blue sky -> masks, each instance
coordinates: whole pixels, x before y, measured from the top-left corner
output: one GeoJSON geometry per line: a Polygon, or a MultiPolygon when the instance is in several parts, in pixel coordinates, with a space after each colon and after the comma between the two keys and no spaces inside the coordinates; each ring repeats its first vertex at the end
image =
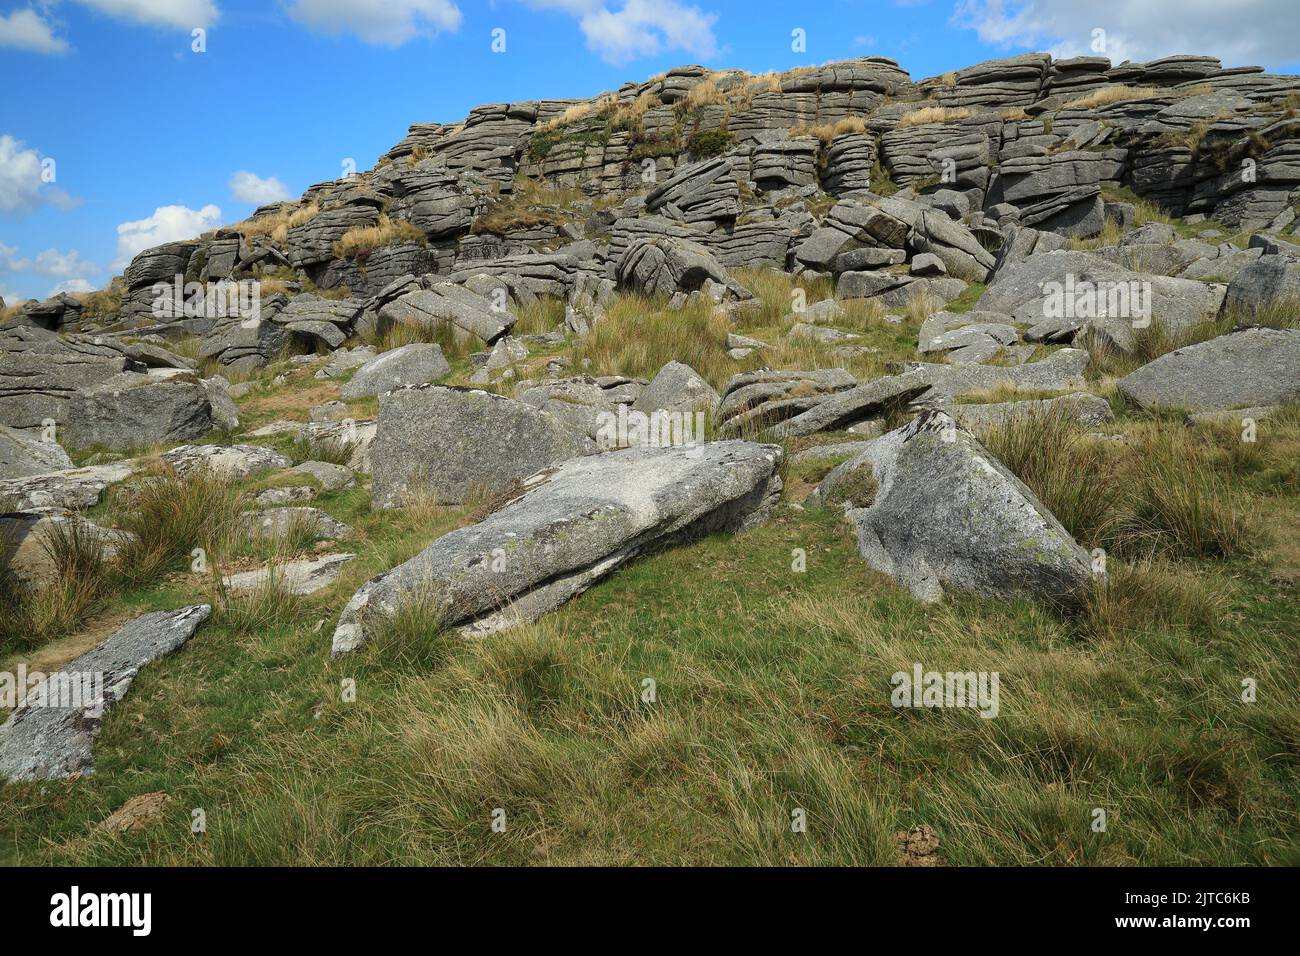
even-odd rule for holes
{"type": "Polygon", "coordinates": [[[341,175],[346,158],[366,170],[416,122],[458,120],[479,103],[592,95],[686,62],[761,72],[866,55],[892,56],[917,79],[999,56],[1040,48],[1064,55],[1090,52],[1094,29],[1105,29],[1111,59],[1149,59],[1177,52],[1215,53],[1229,66],[1256,62],[1276,72],[1300,72],[1300,30],[1290,0],[1031,0],[813,0],[805,3],[705,0],[270,0],[0,0],[0,294],[10,303],[63,288],[102,287],[138,249],[239,220],[259,204],[341,175]],[[504,30],[505,52],[492,52],[493,30],[504,30]],[[806,50],[791,49],[796,28],[806,35],[806,50]],[[194,29],[205,29],[203,52],[195,52],[194,29]]]}

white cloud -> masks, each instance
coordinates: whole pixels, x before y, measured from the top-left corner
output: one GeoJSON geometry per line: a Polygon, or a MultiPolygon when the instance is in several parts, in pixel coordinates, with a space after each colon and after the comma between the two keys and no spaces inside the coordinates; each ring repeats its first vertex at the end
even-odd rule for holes
{"type": "Polygon", "coordinates": [[[75,278],[58,283],[50,289],[46,296],[48,298],[63,292],[76,293],[95,291],[95,286],[87,280],[83,278],[75,278]]]}
{"type": "Polygon", "coordinates": [[[78,250],[70,250],[66,253],[50,248],[38,253],[34,259],[17,258],[17,248],[0,243],[0,273],[11,273],[28,272],[61,278],[100,271],[96,264],[82,259],[78,250]]]}
{"type": "Polygon", "coordinates": [[[527,0],[534,8],[560,10],[576,17],[590,49],[610,64],[621,65],[639,57],[652,56],[668,50],[680,50],[702,61],[718,55],[719,49],[713,27],[719,16],[673,0],[626,0],[621,9],[613,10],[602,0],[527,0]]]}
{"type": "Polygon", "coordinates": [[[228,183],[235,199],[241,202],[258,206],[274,202],[288,200],[291,196],[286,186],[275,176],[263,178],[243,169],[234,173],[228,183]]]}
{"type": "Polygon", "coordinates": [[[172,27],[184,30],[210,27],[219,18],[219,11],[213,0],[77,0],[82,4],[112,17],[149,25],[172,27]]]}
{"type": "Polygon", "coordinates": [[[1221,57],[1225,66],[1257,64],[1266,66],[1296,62],[1300,41],[1300,17],[1295,16],[1294,0],[1145,0],[1139,4],[1128,0],[1095,0],[1085,5],[1073,0],[959,0],[951,21],[956,26],[975,30],[983,42],[1003,48],[1045,50],[1057,56],[1106,55],[1116,64],[1126,59],[1145,61],[1183,52],[1221,57]],[[1094,30],[1104,30],[1105,49],[1099,52],[1093,49],[1094,30]]]}
{"type": "Polygon", "coordinates": [[[1,134],[0,139],[0,213],[19,214],[27,212],[46,202],[66,209],[79,205],[80,201],[46,182],[45,169],[45,159],[36,150],[27,148],[23,142],[8,134],[1,134]]]}
{"type": "Polygon", "coordinates": [[[71,48],[65,39],[54,36],[52,25],[31,7],[24,9],[16,10],[6,16],[0,14],[0,48],[6,47],[44,54],[63,54],[71,48]]]}
{"type": "Polygon", "coordinates": [[[367,43],[397,47],[416,37],[457,31],[463,15],[453,0],[292,0],[288,7],[289,16],[310,28],[333,34],[349,32],[367,43]]]}
{"type": "Polygon", "coordinates": [[[217,227],[221,219],[221,210],[216,205],[209,204],[196,211],[182,205],[170,205],[157,208],[151,216],[144,219],[122,223],[117,226],[117,257],[112,265],[115,270],[126,266],[135,255],[144,250],[167,242],[194,238],[204,232],[217,227]]]}

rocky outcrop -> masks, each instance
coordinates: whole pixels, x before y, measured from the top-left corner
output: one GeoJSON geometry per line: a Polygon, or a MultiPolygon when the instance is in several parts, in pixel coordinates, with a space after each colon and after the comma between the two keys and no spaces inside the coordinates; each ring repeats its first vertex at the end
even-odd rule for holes
{"type": "Polygon", "coordinates": [[[645,550],[701,534],[745,529],[765,519],[780,491],[780,448],[743,442],[715,442],[684,448],[640,448],[575,459],[533,475],[524,482],[521,495],[477,524],[444,535],[411,560],[367,582],[345,606],[333,636],[333,654],[351,652],[365,643],[383,618],[418,600],[442,627],[461,627],[476,633],[491,632],[534,619],[571,598],[645,550]]]}

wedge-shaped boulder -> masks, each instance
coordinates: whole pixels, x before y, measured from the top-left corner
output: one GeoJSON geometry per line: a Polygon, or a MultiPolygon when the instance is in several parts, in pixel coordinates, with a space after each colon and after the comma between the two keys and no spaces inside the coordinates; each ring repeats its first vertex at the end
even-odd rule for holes
{"type": "Polygon", "coordinates": [[[833,470],[814,492],[815,502],[852,501],[847,515],[856,532],[859,552],[869,566],[896,579],[921,601],[937,602],[948,588],[999,598],[1028,597],[1067,607],[1079,605],[1093,577],[1088,555],[1027,487],[990,454],[977,439],[942,412],[927,410],[908,424],[873,441],[866,452],[833,470]]]}
{"type": "Polygon", "coordinates": [[[379,394],[401,386],[432,382],[448,373],[450,367],[440,347],[432,343],[412,343],[384,353],[361,367],[341,391],[341,398],[351,400],[379,394]]]}
{"type": "Polygon", "coordinates": [[[1300,330],[1249,327],[1165,354],[1121,379],[1118,386],[1124,396],[1143,409],[1182,409],[1199,412],[1288,403],[1300,400],[1300,330]]]}
{"type": "Polygon", "coordinates": [[[697,535],[749,528],[765,520],[780,493],[780,448],[739,441],[705,443],[689,447],[639,448],[575,459],[535,474],[525,481],[522,495],[477,524],[444,535],[411,560],[367,582],[343,609],[333,640],[333,654],[349,652],[364,644],[382,619],[417,601],[444,627],[461,626],[482,634],[529,621],[565,602],[643,551],[697,535]]]}
{"type": "Polygon", "coordinates": [[[93,745],[106,711],[127,693],[140,668],[184,645],[211,613],[211,606],[199,604],[172,611],[150,612],[127,623],[103,644],[75,660],[29,693],[26,702],[13,711],[0,729],[0,778],[14,782],[66,778],[76,774],[86,776],[94,773],[93,745]]]}
{"type": "Polygon", "coordinates": [[[449,324],[462,336],[473,335],[486,344],[491,344],[510,331],[516,320],[516,316],[504,308],[495,308],[491,301],[462,286],[447,282],[433,282],[426,288],[415,288],[382,305],[378,312],[381,325],[407,322],[436,328],[449,324]]]}
{"type": "Polygon", "coordinates": [[[881,416],[889,409],[903,405],[927,391],[930,386],[925,377],[916,371],[898,375],[881,377],[830,396],[808,410],[773,426],[770,431],[774,436],[787,437],[803,436],[830,429],[845,428],[864,420],[881,416]]]}
{"type": "Polygon", "coordinates": [[[0,479],[36,475],[74,467],[65,451],[57,443],[41,441],[39,433],[30,433],[0,425],[0,479]]]}
{"type": "Polygon", "coordinates": [[[409,497],[429,497],[440,503],[461,503],[474,493],[493,493],[541,469],[596,450],[594,441],[567,423],[531,405],[482,391],[436,386],[410,386],[381,395],[376,435],[370,451],[373,503],[376,508],[400,507],[409,497]]]}
{"type": "Polygon", "coordinates": [[[692,292],[702,287],[706,281],[711,280],[722,285],[729,285],[731,281],[724,268],[706,247],[691,241],[669,237],[652,239],[639,239],[633,242],[623,254],[617,265],[617,281],[620,286],[649,294],[671,295],[678,292],[692,292]]]}

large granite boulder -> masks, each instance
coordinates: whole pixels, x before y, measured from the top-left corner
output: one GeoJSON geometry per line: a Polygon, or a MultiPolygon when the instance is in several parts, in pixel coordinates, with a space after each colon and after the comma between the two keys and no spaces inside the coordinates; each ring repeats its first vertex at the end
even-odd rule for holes
{"type": "Polygon", "coordinates": [[[129,449],[196,438],[212,430],[214,423],[211,394],[203,384],[191,378],[159,378],[133,373],[122,373],[94,387],[78,393],[67,403],[64,439],[70,447],[102,446],[113,449],[129,449]]]}
{"type": "Polygon", "coordinates": [[[373,503],[376,508],[398,507],[410,497],[428,497],[440,503],[459,503],[476,493],[494,493],[541,469],[595,450],[594,442],[563,421],[528,404],[481,391],[427,385],[403,387],[381,395],[376,436],[369,452],[373,476],[373,503]]]}
{"type": "Polygon", "coordinates": [[[574,459],[541,472],[524,481],[522,495],[478,523],[442,536],[413,559],[369,581],[354,595],[341,614],[332,642],[334,655],[354,651],[371,636],[381,620],[413,602],[422,602],[442,625],[484,634],[533,619],[565,602],[643,551],[696,535],[749,528],[766,519],[780,494],[780,448],[744,442],[713,442],[687,447],[639,448],[574,459]]]}
{"type": "Polygon", "coordinates": [[[1202,412],[1288,403],[1300,400],[1300,330],[1249,327],[1163,355],[1120,380],[1119,389],[1125,397],[1142,408],[1202,412]]]}
{"type": "Polygon", "coordinates": [[[814,491],[814,503],[850,502],[847,515],[856,532],[859,552],[869,566],[896,579],[922,601],[935,602],[950,588],[1003,599],[1028,597],[1071,608],[1083,600],[1093,576],[1088,556],[1026,486],[995,459],[981,443],[942,411],[925,411],[908,424],[873,441],[865,452],[833,470],[814,491]]]}
{"type": "Polygon", "coordinates": [[[342,399],[349,400],[376,395],[402,386],[432,383],[451,371],[439,345],[430,343],[413,343],[384,353],[362,366],[340,392],[342,399]]]}

